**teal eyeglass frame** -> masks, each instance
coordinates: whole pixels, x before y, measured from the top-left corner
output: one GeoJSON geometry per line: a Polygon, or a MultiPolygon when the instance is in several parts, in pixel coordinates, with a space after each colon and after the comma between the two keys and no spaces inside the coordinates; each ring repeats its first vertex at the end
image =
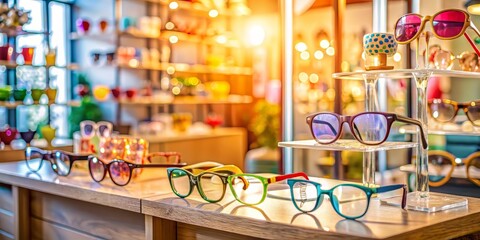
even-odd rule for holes
{"type": "Polygon", "coordinates": [[[294,205],[298,210],[305,213],[312,212],[319,208],[319,207],[323,201],[323,195],[325,194],[329,196],[332,205],[336,213],[345,218],[353,220],[360,218],[364,216],[368,210],[370,202],[371,196],[376,193],[382,193],[404,188],[403,189],[402,204],[402,209],[405,209],[406,205],[407,187],[405,184],[399,184],[384,186],[373,188],[369,188],[361,185],[353,184],[340,184],[330,189],[321,189],[321,184],[319,183],[301,179],[288,179],[287,182],[290,188],[291,198],[294,205]],[[335,189],[342,186],[347,187],[354,187],[362,190],[366,193],[367,199],[367,204],[364,211],[361,215],[357,216],[347,216],[341,213],[339,209],[338,200],[333,194],[335,189]],[[311,210],[307,211],[301,209],[297,204],[295,200],[294,189],[294,184],[299,183],[311,184],[315,186],[317,191],[317,197],[315,205],[311,210]]]}

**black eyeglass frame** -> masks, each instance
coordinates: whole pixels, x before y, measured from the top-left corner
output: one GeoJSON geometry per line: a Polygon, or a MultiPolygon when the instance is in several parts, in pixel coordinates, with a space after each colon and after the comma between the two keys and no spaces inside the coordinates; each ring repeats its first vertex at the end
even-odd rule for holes
{"type": "Polygon", "coordinates": [[[65,151],[57,150],[51,151],[38,148],[34,147],[27,147],[25,150],[25,159],[27,167],[30,171],[35,172],[39,171],[42,167],[44,161],[50,161],[52,169],[57,175],[62,176],[68,176],[70,173],[75,161],[84,161],[88,160],[88,155],[70,153],[65,151]],[[69,159],[70,164],[69,165],[68,171],[65,175],[58,172],[58,168],[56,167],[55,158],[55,154],[61,154],[65,156],[69,159]],[[32,152],[35,152],[43,156],[37,170],[33,169],[28,162],[31,158],[32,152]]]}

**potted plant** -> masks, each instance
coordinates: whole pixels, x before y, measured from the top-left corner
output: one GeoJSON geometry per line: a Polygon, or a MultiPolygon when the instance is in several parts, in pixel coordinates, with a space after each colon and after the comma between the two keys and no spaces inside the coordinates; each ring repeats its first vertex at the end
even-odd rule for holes
{"type": "Polygon", "coordinates": [[[265,100],[260,100],[255,104],[254,111],[254,115],[249,125],[249,130],[255,135],[256,141],[250,145],[251,150],[246,153],[246,172],[270,172],[274,173],[278,172],[278,165],[280,158],[280,153],[277,146],[280,132],[280,107],[278,104],[269,102],[265,100]]]}

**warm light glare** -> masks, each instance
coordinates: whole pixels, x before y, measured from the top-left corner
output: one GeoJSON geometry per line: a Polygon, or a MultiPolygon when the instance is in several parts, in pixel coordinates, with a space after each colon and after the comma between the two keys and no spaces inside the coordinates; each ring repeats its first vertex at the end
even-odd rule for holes
{"type": "Polygon", "coordinates": [[[350,64],[346,61],[343,61],[341,64],[341,68],[342,72],[348,72],[350,68],[350,64]]]}
{"type": "Polygon", "coordinates": [[[215,39],[217,43],[222,44],[226,44],[228,39],[227,38],[225,35],[218,35],[215,39]]]}
{"type": "Polygon", "coordinates": [[[212,18],[214,18],[218,16],[219,14],[218,10],[214,9],[213,9],[209,11],[208,15],[212,18]]]}
{"type": "Polygon", "coordinates": [[[169,66],[167,69],[167,73],[171,75],[175,73],[175,68],[173,66],[169,66]]]}
{"type": "Polygon", "coordinates": [[[178,2],[174,1],[173,1],[169,3],[169,8],[173,10],[178,8],[179,6],[178,2]]]}
{"type": "Polygon", "coordinates": [[[173,44],[177,43],[179,40],[179,38],[175,35],[173,35],[169,37],[169,42],[173,44]]]}
{"type": "Polygon", "coordinates": [[[318,50],[316,52],[315,50],[314,57],[315,59],[319,60],[323,59],[324,55],[324,53],[322,51],[318,50]]]}
{"type": "Polygon", "coordinates": [[[397,53],[394,54],[393,59],[395,62],[400,62],[401,60],[401,54],[397,52],[397,53]]]}
{"type": "Polygon", "coordinates": [[[303,72],[302,71],[299,75],[299,78],[300,82],[305,83],[307,82],[309,77],[307,73],[303,72]]]}
{"type": "Polygon", "coordinates": [[[257,46],[261,45],[264,42],[265,38],[265,31],[263,27],[258,25],[254,25],[254,26],[249,27],[247,34],[248,38],[248,42],[250,45],[257,46]]]}
{"type": "Polygon", "coordinates": [[[180,92],[180,88],[177,86],[176,86],[171,89],[173,90],[171,90],[174,95],[178,95],[180,92]]]}
{"type": "Polygon", "coordinates": [[[295,46],[295,49],[300,52],[303,52],[307,50],[307,47],[306,43],[302,42],[298,42],[295,46]]]}
{"type": "Polygon", "coordinates": [[[480,4],[474,4],[472,5],[471,5],[467,7],[467,11],[471,14],[480,15],[480,4]]]}
{"type": "Polygon", "coordinates": [[[136,59],[130,59],[129,61],[129,65],[130,67],[134,67],[134,68],[139,66],[139,61],[136,59]]]}
{"type": "Polygon", "coordinates": [[[320,43],[320,47],[324,49],[328,49],[326,48],[330,47],[330,44],[328,40],[324,39],[325,40],[321,40],[320,43]]]}
{"type": "Polygon", "coordinates": [[[327,55],[332,56],[335,54],[335,51],[333,47],[328,47],[326,50],[327,55]]]}
{"type": "Polygon", "coordinates": [[[309,52],[305,51],[303,52],[301,52],[300,57],[302,60],[309,60],[310,56],[309,52]]]}
{"type": "Polygon", "coordinates": [[[168,30],[173,30],[175,26],[173,22],[168,22],[165,24],[165,28],[168,30]]]}
{"type": "Polygon", "coordinates": [[[310,82],[313,83],[317,83],[319,80],[319,76],[316,74],[314,73],[310,75],[309,78],[310,82]]]}
{"type": "Polygon", "coordinates": [[[366,53],[364,52],[362,52],[362,59],[365,60],[366,60],[366,53]]]}

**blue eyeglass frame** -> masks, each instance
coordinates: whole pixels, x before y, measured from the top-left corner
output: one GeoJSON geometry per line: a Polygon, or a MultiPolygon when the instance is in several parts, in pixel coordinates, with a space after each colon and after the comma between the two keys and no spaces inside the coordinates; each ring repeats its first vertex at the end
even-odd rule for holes
{"type": "Polygon", "coordinates": [[[329,196],[332,205],[336,213],[345,218],[353,220],[360,218],[364,216],[368,210],[370,202],[371,196],[376,193],[382,193],[404,188],[403,189],[402,204],[402,209],[405,209],[406,204],[407,188],[406,184],[400,184],[390,185],[373,188],[369,188],[361,185],[355,184],[340,184],[330,189],[321,189],[321,184],[316,182],[300,179],[288,179],[287,182],[290,188],[291,198],[294,205],[299,211],[306,213],[315,211],[320,206],[323,201],[323,195],[325,194],[329,196]],[[339,209],[338,200],[333,194],[333,191],[339,187],[354,187],[362,190],[366,193],[367,199],[367,204],[365,210],[361,215],[357,216],[347,216],[341,213],[339,209]],[[307,211],[301,209],[297,204],[295,200],[294,189],[294,184],[299,183],[311,184],[315,186],[317,191],[317,197],[315,205],[311,210],[307,211]]]}

